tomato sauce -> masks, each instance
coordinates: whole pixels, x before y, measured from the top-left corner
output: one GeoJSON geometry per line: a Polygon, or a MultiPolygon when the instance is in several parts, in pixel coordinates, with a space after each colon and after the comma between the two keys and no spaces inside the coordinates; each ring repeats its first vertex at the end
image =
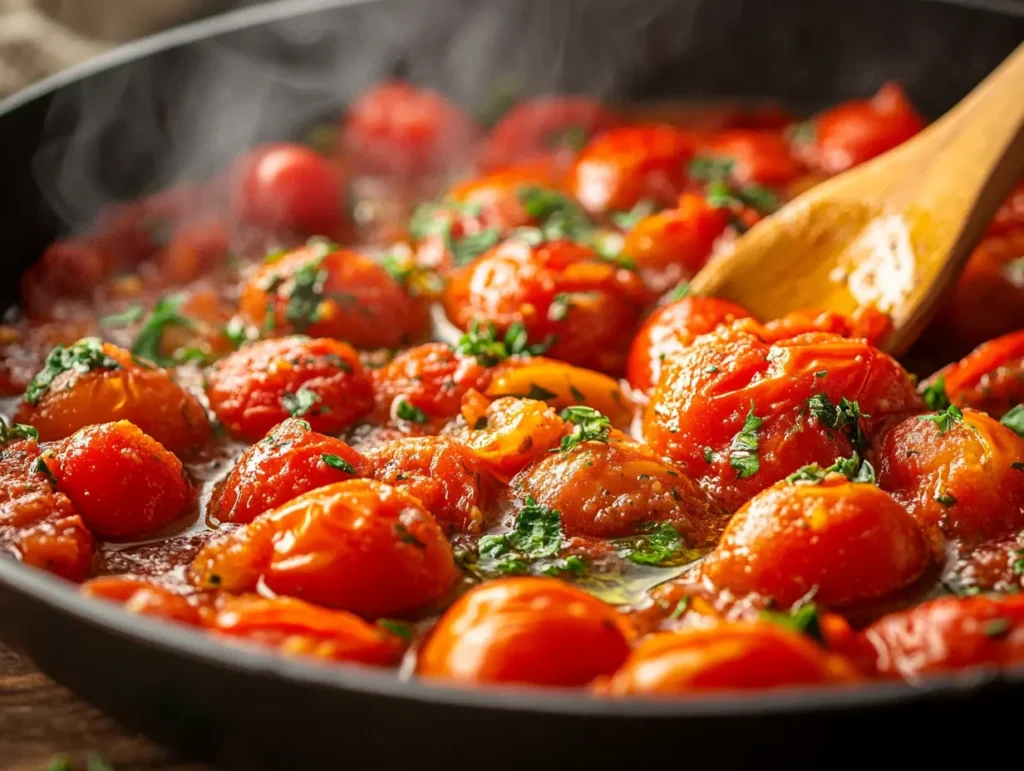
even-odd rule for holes
{"type": "Polygon", "coordinates": [[[506,684],[585,689],[598,699],[853,684],[1024,661],[1024,415],[1020,189],[1000,211],[922,346],[938,354],[923,380],[877,348],[890,328],[886,315],[867,306],[849,318],[812,307],[767,320],[723,299],[690,295],[686,283],[724,245],[815,183],[887,151],[925,125],[898,84],[802,120],[775,109],[700,111],[669,105],[623,109],[576,96],[525,99],[488,127],[439,94],[396,80],[370,89],[349,107],[320,149],[284,142],[252,149],[216,176],[109,208],[89,230],[52,244],[22,278],[20,303],[0,324],[0,552],[81,585],[83,602],[104,601],[232,643],[462,685],[506,684]]]}

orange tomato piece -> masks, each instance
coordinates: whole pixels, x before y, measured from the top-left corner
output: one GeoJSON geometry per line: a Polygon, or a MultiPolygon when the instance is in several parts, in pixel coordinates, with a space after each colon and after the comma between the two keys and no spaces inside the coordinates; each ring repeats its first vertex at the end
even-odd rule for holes
{"type": "Polygon", "coordinates": [[[44,368],[29,385],[23,400],[15,414],[16,421],[34,426],[43,442],[62,439],[89,425],[127,420],[174,453],[184,453],[205,447],[212,438],[212,430],[205,410],[200,402],[172,379],[167,371],[136,359],[128,351],[92,338],[85,338],[68,347],[59,346],[50,353],[44,368]]]}
{"type": "Polygon", "coordinates": [[[806,637],[767,623],[721,623],[706,629],[695,629],[680,633],[664,633],[647,637],[636,647],[622,667],[611,677],[600,682],[597,689],[602,694],[614,696],[683,694],[722,691],[745,691],[797,686],[851,683],[859,679],[855,667],[842,657],[825,650],[806,637]]]}
{"type": "Polygon", "coordinates": [[[541,401],[511,397],[500,398],[491,403],[475,392],[470,392],[463,404],[463,413],[468,425],[461,439],[498,479],[507,480],[533,460],[558,445],[568,429],[567,424],[554,409],[541,401]],[[479,404],[474,396],[484,401],[479,404]]]}
{"type": "Polygon", "coordinates": [[[441,599],[459,576],[449,545],[439,525],[416,498],[379,482],[357,479],[333,484],[305,493],[202,548],[188,569],[191,582],[202,588],[221,588],[232,593],[252,592],[260,585],[277,594],[301,598],[314,603],[367,616],[384,616],[412,611],[441,599]]]}
{"type": "Polygon", "coordinates": [[[278,506],[305,492],[349,478],[371,476],[373,468],[372,462],[341,440],[315,432],[305,420],[290,418],[271,429],[266,436],[246,449],[228,475],[214,490],[207,508],[208,516],[220,522],[249,523],[257,516],[278,506]]]}
{"type": "Polygon", "coordinates": [[[149,579],[125,575],[112,575],[92,578],[81,586],[80,592],[86,596],[119,604],[127,611],[141,615],[198,627],[203,621],[198,605],[185,596],[149,579]]]}
{"type": "Polygon", "coordinates": [[[946,535],[972,542],[1006,535],[1024,528],[1024,473],[1016,464],[1024,463],[1024,439],[986,414],[967,408],[959,420],[947,412],[909,417],[887,429],[876,441],[879,484],[905,506],[924,525],[941,529],[946,535]]]}
{"type": "Polygon", "coordinates": [[[211,407],[222,424],[231,432],[250,441],[260,439],[274,426],[291,416],[305,418],[316,432],[335,433],[348,427],[371,411],[373,404],[373,385],[356,352],[347,344],[327,338],[314,339],[293,336],[254,343],[223,359],[210,370],[207,377],[207,394],[211,407]]]}
{"type": "Polygon", "coordinates": [[[477,587],[464,595],[445,612],[421,650],[416,671],[422,677],[464,684],[485,683],[524,683],[547,686],[577,687],[585,685],[598,676],[610,674],[624,661],[628,653],[630,632],[623,618],[611,607],[580,590],[554,579],[529,577],[498,579],[477,587]]]}
{"type": "Polygon", "coordinates": [[[732,517],[719,543],[701,565],[701,575],[715,587],[740,595],[751,593],[772,598],[781,606],[788,607],[815,589],[815,601],[832,608],[882,597],[915,582],[933,562],[933,550],[921,526],[902,506],[873,484],[851,483],[836,473],[819,484],[782,482],[756,496],[732,517]]]}

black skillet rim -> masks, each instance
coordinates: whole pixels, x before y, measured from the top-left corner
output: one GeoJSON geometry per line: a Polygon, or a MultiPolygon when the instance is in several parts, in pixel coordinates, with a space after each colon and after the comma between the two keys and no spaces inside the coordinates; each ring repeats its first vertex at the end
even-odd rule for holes
{"type": "MultiPolygon", "coordinates": [[[[483,708],[497,712],[513,711],[620,719],[765,716],[912,704],[938,697],[979,695],[1001,684],[1014,685],[1024,683],[1024,668],[1006,671],[979,668],[947,676],[934,677],[916,686],[900,682],[866,684],[855,687],[781,689],[758,695],[711,695],[688,699],[600,699],[578,691],[502,687],[460,688],[397,678],[392,671],[382,672],[365,667],[322,663],[279,655],[253,647],[224,644],[198,632],[129,613],[114,604],[85,601],[76,589],[64,580],[0,557],[0,583],[12,591],[83,623],[165,653],[187,657],[220,669],[307,685],[418,703],[483,708]]],[[[214,36],[327,9],[363,5],[375,0],[278,0],[269,4],[235,11],[187,24],[122,46],[41,81],[0,101],[0,118],[37,99],[90,76],[175,47],[214,36]]],[[[930,0],[1011,15],[1024,16],[1024,3],[1007,0],[930,0]]]]}

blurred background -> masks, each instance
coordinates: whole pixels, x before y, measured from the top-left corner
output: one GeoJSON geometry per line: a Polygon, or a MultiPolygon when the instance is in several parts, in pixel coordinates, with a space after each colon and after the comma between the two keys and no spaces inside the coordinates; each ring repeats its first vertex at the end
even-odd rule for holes
{"type": "Polygon", "coordinates": [[[122,42],[206,15],[258,3],[262,0],[0,0],[0,98],[55,72],[73,65],[122,42]]]}

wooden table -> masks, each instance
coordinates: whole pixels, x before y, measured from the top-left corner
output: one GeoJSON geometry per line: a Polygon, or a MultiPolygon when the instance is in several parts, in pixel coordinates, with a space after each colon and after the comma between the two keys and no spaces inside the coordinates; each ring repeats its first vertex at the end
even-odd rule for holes
{"type": "Polygon", "coordinates": [[[215,771],[212,767],[176,759],[173,754],[138,735],[122,729],[117,723],[49,679],[9,649],[0,644],[0,769],[7,771],[41,771],[48,768],[55,756],[67,754],[73,760],[68,769],[85,769],[87,756],[94,754],[103,758],[109,766],[117,771],[215,771]]]}

